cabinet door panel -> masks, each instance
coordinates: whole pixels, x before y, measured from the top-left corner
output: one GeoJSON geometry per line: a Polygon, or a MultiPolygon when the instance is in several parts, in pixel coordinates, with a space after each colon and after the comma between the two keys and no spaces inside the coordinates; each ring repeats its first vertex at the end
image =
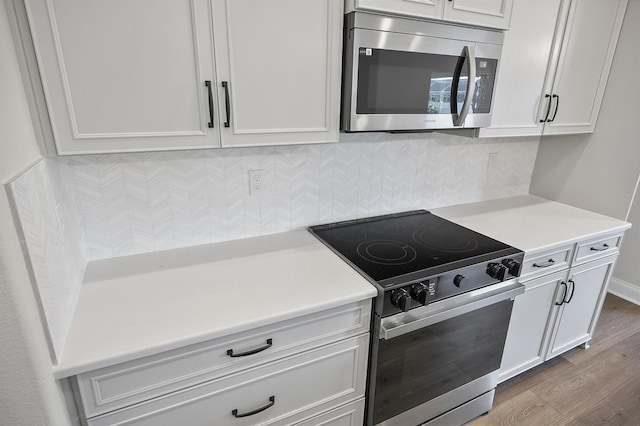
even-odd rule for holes
{"type": "Polygon", "coordinates": [[[511,27],[506,33],[501,58],[498,78],[493,101],[491,126],[480,130],[480,137],[538,135],[542,133],[543,125],[540,121],[539,104],[546,104],[543,91],[551,53],[558,24],[563,21],[558,18],[562,0],[548,0],[542,8],[538,2],[516,0],[512,10],[511,27]]]}
{"type": "MultiPolygon", "coordinates": [[[[342,2],[334,0],[270,0],[266,1],[248,0],[215,0],[214,5],[214,22],[218,81],[229,81],[230,127],[222,129],[223,146],[338,141],[339,95],[341,60],[342,2]]],[[[218,91],[223,109],[227,94],[220,85],[218,91]]],[[[227,110],[220,112],[221,121],[227,121],[227,110]]]]}
{"type": "Polygon", "coordinates": [[[568,297],[571,301],[562,305],[557,329],[550,352],[546,359],[548,359],[589,340],[593,332],[603,302],[607,284],[611,275],[616,256],[612,256],[585,264],[571,269],[569,281],[570,285],[568,297]]]}
{"type": "Polygon", "coordinates": [[[441,19],[443,12],[443,0],[351,0],[355,2],[355,8],[359,10],[368,10],[380,12],[385,12],[425,18],[441,19]]]}
{"type": "Polygon", "coordinates": [[[505,29],[509,29],[509,23],[514,0],[449,0],[445,2],[444,11],[444,20],[488,27],[505,29]]]}
{"type": "Polygon", "coordinates": [[[606,1],[596,0],[581,0],[571,2],[567,24],[561,49],[561,53],[554,82],[553,93],[559,96],[556,117],[552,122],[546,124],[544,134],[580,133],[593,132],[600,107],[626,7],[627,0],[606,1]]]}
{"type": "Polygon", "coordinates": [[[516,297],[514,304],[501,365],[499,380],[504,381],[530,368],[543,362],[547,346],[546,342],[549,336],[548,325],[553,323],[554,315],[556,311],[554,303],[556,294],[561,282],[566,280],[567,274],[566,270],[524,283],[526,287],[525,293],[516,297]]]}
{"type": "Polygon", "coordinates": [[[141,0],[136,2],[95,0],[90,2],[75,0],[50,0],[46,2],[28,1],[27,6],[57,146],[59,153],[128,151],[169,147],[217,146],[217,133],[208,130],[208,108],[205,81],[214,79],[209,4],[201,0],[141,0]]]}

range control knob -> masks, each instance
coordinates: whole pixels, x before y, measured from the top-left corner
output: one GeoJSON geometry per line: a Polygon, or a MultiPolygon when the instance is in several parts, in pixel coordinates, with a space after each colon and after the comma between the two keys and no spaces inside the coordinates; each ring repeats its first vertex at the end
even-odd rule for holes
{"type": "Polygon", "coordinates": [[[458,286],[457,287],[461,288],[461,284],[464,279],[466,278],[464,275],[458,274],[454,277],[453,281],[454,285],[458,286]]]}
{"type": "Polygon", "coordinates": [[[409,293],[404,288],[400,288],[392,291],[391,296],[390,295],[392,305],[400,309],[404,312],[406,312],[410,309],[411,297],[409,293]]]}
{"type": "Polygon", "coordinates": [[[501,264],[497,263],[489,263],[487,267],[486,273],[491,277],[499,280],[504,281],[508,271],[507,267],[501,264]]]}
{"type": "Polygon", "coordinates": [[[502,260],[502,264],[506,267],[508,268],[509,273],[513,276],[517,277],[520,275],[522,267],[521,263],[514,259],[508,258],[502,260]]]}
{"type": "Polygon", "coordinates": [[[418,302],[423,305],[427,305],[429,303],[429,299],[430,293],[428,284],[423,283],[412,284],[410,291],[410,294],[412,298],[418,302]]]}

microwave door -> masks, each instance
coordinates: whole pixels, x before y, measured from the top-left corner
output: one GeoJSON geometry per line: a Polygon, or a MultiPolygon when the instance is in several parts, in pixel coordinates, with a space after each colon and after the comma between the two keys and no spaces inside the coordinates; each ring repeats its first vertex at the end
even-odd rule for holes
{"type": "Polygon", "coordinates": [[[476,61],[473,46],[465,46],[461,55],[458,59],[452,80],[450,98],[450,109],[452,116],[454,126],[459,127],[463,126],[475,95],[476,83],[476,61]],[[458,115],[458,89],[460,81],[462,77],[462,69],[465,61],[467,65],[466,88],[464,99],[460,113],[458,115]]]}

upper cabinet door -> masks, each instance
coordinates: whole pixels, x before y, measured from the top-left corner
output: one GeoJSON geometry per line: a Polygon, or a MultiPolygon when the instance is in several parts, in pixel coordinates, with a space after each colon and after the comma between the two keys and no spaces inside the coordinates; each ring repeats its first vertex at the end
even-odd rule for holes
{"type": "Polygon", "coordinates": [[[343,4],[340,0],[213,0],[214,32],[220,113],[222,146],[272,145],[338,141],[339,121],[343,4]]]}
{"type": "Polygon", "coordinates": [[[546,111],[540,113],[539,108],[548,106],[548,102],[541,102],[544,98],[543,88],[548,75],[552,76],[556,65],[551,61],[552,51],[559,51],[560,40],[564,26],[564,21],[561,17],[561,7],[568,8],[569,0],[546,0],[543,8],[537,1],[515,0],[511,18],[511,28],[505,34],[496,87],[493,101],[491,127],[480,129],[480,137],[541,135],[544,125],[540,118],[546,111]],[[560,37],[553,37],[559,33],[560,37]]]}
{"type": "Polygon", "coordinates": [[[553,97],[550,121],[545,124],[544,135],[558,134],[589,133],[594,131],[598,115],[627,4],[627,0],[604,1],[600,0],[573,0],[570,7],[559,59],[551,93],[553,97]]]}
{"type": "Polygon", "coordinates": [[[423,18],[441,19],[443,15],[443,4],[446,0],[347,0],[347,12],[354,9],[393,13],[398,14],[423,18]]]}
{"type": "MultiPolygon", "coordinates": [[[[443,20],[463,23],[473,25],[477,25],[502,29],[508,29],[514,0],[445,0],[443,20]]],[[[545,2],[544,7],[548,7],[545,2]]],[[[539,3],[537,7],[541,7],[539,3]]]]}
{"type": "MultiPolygon", "coordinates": [[[[219,146],[219,133],[210,127],[209,97],[205,83],[214,79],[211,15],[209,2],[205,0],[139,0],[134,2],[122,0],[25,0],[58,153],[65,154],[194,148],[219,146]]],[[[218,108],[214,99],[212,109],[218,108]]]]}

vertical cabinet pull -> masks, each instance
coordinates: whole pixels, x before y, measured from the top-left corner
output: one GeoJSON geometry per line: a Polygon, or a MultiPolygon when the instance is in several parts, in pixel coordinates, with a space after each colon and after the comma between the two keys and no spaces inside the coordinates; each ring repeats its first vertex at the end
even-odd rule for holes
{"type": "Polygon", "coordinates": [[[211,81],[207,80],[205,83],[208,93],[209,118],[208,128],[214,128],[214,107],[213,100],[212,85],[211,81]]]}
{"type": "Polygon", "coordinates": [[[245,413],[239,413],[237,409],[232,410],[232,415],[237,418],[239,418],[251,416],[259,413],[271,407],[275,404],[275,396],[268,397],[270,402],[265,405],[261,407],[245,413]]]}
{"type": "Polygon", "coordinates": [[[231,116],[230,105],[229,85],[227,81],[223,81],[222,86],[225,90],[225,100],[226,118],[226,122],[224,123],[224,127],[230,127],[231,116]]]}
{"type": "Polygon", "coordinates": [[[574,295],[575,291],[575,282],[571,279],[570,278],[567,282],[571,284],[571,294],[566,302],[563,300],[564,303],[570,303],[574,295]]]}
{"type": "Polygon", "coordinates": [[[556,99],[556,104],[555,108],[554,113],[551,119],[548,120],[548,122],[552,122],[554,121],[558,111],[559,105],[559,95],[555,94],[552,97],[552,99],[556,99]]]}
{"type": "MultiPolygon", "coordinates": [[[[551,107],[551,100],[549,100],[547,106],[547,108],[545,116],[543,119],[540,119],[540,122],[546,122],[548,119],[550,113],[551,107]]],[[[545,97],[545,99],[549,99],[551,96],[552,95],[546,94],[545,97]]]]}
{"type": "Polygon", "coordinates": [[[559,306],[565,303],[566,295],[567,297],[568,286],[566,282],[562,280],[561,285],[565,286],[564,287],[564,291],[563,296],[561,302],[555,302],[555,305],[559,306]]]}

